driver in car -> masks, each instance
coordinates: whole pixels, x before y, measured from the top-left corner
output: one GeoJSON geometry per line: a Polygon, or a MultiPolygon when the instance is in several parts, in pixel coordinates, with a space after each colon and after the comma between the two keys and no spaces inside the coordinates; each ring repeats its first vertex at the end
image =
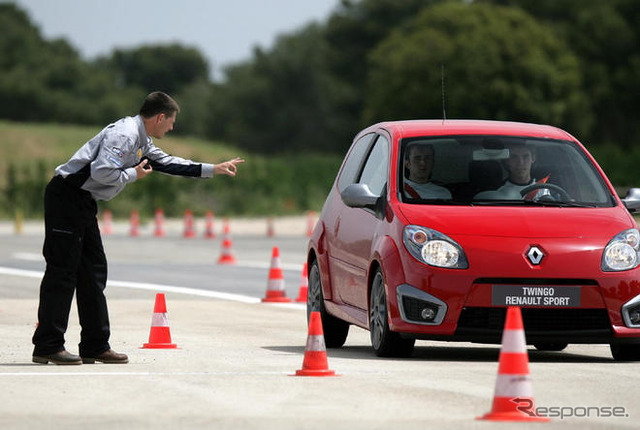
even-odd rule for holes
{"type": "Polygon", "coordinates": [[[550,176],[537,180],[531,176],[531,167],[536,160],[536,156],[532,148],[524,145],[518,145],[510,148],[509,154],[509,158],[503,162],[508,172],[509,176],[503,185],[496,190],[499,193],[508,199],[514,199],[537,200],[544,196],[551,196],[550,189],[540,189],[534,190],[522,196],[520,191],[531,185],[538,183],[546,183],[550,176]]]}

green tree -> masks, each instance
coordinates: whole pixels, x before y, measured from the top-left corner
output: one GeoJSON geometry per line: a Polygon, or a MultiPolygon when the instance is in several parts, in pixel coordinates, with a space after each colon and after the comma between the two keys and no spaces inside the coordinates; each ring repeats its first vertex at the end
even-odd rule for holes
{"type": "Polygon", "coordinates": [[[326,23],[326,36],[330,49],[328,59],[332,72],[354,85],[362,84],[368,73],[367,57],[376,45],[381,41],[395,28],[401,27],[406,21],[414,17],[423,9],[434,4],[440,3],[444,0],[406,0],[402,1],[390,0],[342,0],[339,6],[326,23]]]}
{"type": "Polygon", "coordinates": [[[185,86],[180,93],[176,94],[175,97],[181,108],[181,112],[175,126],[175,132],[178,134],[186,134],[194,136],[207,136],[211,128],[212,116],[212,101],[214,97],[214,93],[215,85],[206,79],[201,79],[185,86]]]}
{"type": "Polygon", "coordinates": [[[84,61],[70,44],[62,39],[46,41],[42,38],[38,29],[30,21],[28,15],[14,4],[0,4],[0,53],[0,117],[13,120],[28,121],[64,122],[68,123],[93,124],[116,118],[121,115],[123,107],[127,107],[130,99],[138,92],[127,89],[118,89],[115,85],[116,79],[106,70],[84,61]]]}
{"type": "Polygon", "coordinates": [[[256,48],[252,61],[226,69],[226,82],[217,88],[213,119],[218,123],[217,130],[222,130],[223,136],[247,149],[268,153],[304,150],[316,152],[333,151],[342,146],[336,137],[336,130],[341,129],[341,121],[333,111],[334,100],[341,87],[326,70],[326,45],[322,28],[316,24],[310,24],[295,34],[279,37],[270,53],[256,48]]]}
{"type": "Polygon", "coordinates": [[[41,37],[37,28],[31,24],[26,13],[13,4],[0,4],[0,50],[0,113],[0,117],[21,120],[27,120],[38,119],[46,109],[46,100],[40,95],[46,87],[43,74],[48,65],[43,57],[47,47],[41,37]]]}
{"type": "Polygon", "coordinates": [[[488,3],[512,5],[523,9],[554,30],[566,41],[579,58],[583,77],[583,92],[591,102],[591,108],[595,119],[592,130],[587,137],[595,142],[611,143],[628,149],[640,140],[640,126],[635,119],[640,115],[640,106],[637,102],[640,91],[640,20],[640,2],[633,0],[562,0],[480,0],[488,3]]]}
{"type": "Polygon", "coordinates": [[[148,92],[158,90],[173,94],[177,94],[187,86],[196,82],[208,79],[208,64],[200,52],[196,49],[183,46],[179,44],[145,46],[128,50],[116,50],[109,58],[103,59],[99,62],[105,65],[117,75],[119,84],[125,87],[137,86],[148,92]]]}
{"type": "Polygon", "coordinates": [[[351,137],[361,127],[367,125],[363,120],[362,113],[368,75],[370,70],[368,58],[375,47],[395,29],[401,27],[425,8],[444,0],[364,0],[360,1],[344,0],[327,21],[325,33],[329,49],[327,55],[328,67],[335,80],[340,84],[341,91],[336,94],[335,102],[332,107],[335,116],[341,119],[340,137],[347,146],[351,137]]]}
{"type": "Polygon", "coordinates": [[[395,31],[372,52],[364,116],[367,122],[390,119],[413,118],[442,118],[442,71],[444,66],[446,89],[447,116],[541,122],[554,124],[581,131],[589,124],[589,116],[586,101],[581,92],[581,76],[577,59],[555,34],[518,9],[483,4],[445,3],[424,10],[413,20],[395,31]]]}
{"type": "Polygon", "coordinates": [[[2,28],[2,32],[0,32],[0,51],[2,54],[0,57],[0,70],[4,72],[11,69],[17,64],[28,62],[32,62],[37,59],[37,53],[43,49],[44,45],[37,28],[31,24],[28,15],[14,4],[10,3],[0,4],[0,28],[2,28]]]}

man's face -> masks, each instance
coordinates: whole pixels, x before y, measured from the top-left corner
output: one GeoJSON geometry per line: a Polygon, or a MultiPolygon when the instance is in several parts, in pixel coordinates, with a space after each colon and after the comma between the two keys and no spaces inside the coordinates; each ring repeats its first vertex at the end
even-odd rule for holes
{"type": "Polygon", "coordinates": [[[150,136],[158,139],[162,139],[166,133],[172,130],[174,123],[176,119],[176,113],[170,116],[166,116],[165,114],[161,113],[156,116],[154,121],[153,134],[150,136]]]}
{"type": "Polygon", "coordinates": [[[409,157],[405,164],[406,168],[409,170],[409,174],[408,178],[413,181],[419,183],[425,183],[429,181],[434,163],[434,149],[430,146],[424,146],[416,145],[409,148],[409,157]]]}
{"type": "Polygon", "coordinates": [[[524,147],[515,147],[510,149],[510,154],[509,159],[506,160],[506,166],[509,172],[509,179],[513,182],[519,184],[525,184],[531,182],[531,166],[535,161],[535,157],[530,150],[524,147]]]}

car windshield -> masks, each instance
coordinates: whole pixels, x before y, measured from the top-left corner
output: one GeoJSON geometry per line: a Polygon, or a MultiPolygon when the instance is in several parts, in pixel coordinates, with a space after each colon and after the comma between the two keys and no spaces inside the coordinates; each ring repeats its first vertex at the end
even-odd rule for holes
{"type": "Polygon", "coordinates": [[[420,204],[524,205],[543,206],[610,207],[615,205],[615,200],[605,185],[602,177],[581,148],[573,142],[547,139],[500,136],[453,136],[449,137],[423,137],[403,139],[400,149],[399,189],[401,200],[407,203],[420,204]]]}

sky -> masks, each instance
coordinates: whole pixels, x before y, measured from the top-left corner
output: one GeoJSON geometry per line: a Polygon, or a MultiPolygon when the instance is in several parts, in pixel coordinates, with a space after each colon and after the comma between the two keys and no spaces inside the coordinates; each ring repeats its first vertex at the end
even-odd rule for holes
{"type": "Polygon", "coordinates": [[[141,45],[179,43],[185,46],[197,48],[208,62],[212,77],[220,78],[223,66],[250,59],[255,46],[269,49],[278,35],[292,32],[313,21],[325,22],[330,14],[339,4],[340,0],[0,0],[0,3],[15,3],[29,14],[32,23],[37,26],[45,39],[65,38],[87,61],[102,55],[108,55],[116,49],[131,49],[141,45]]]}

